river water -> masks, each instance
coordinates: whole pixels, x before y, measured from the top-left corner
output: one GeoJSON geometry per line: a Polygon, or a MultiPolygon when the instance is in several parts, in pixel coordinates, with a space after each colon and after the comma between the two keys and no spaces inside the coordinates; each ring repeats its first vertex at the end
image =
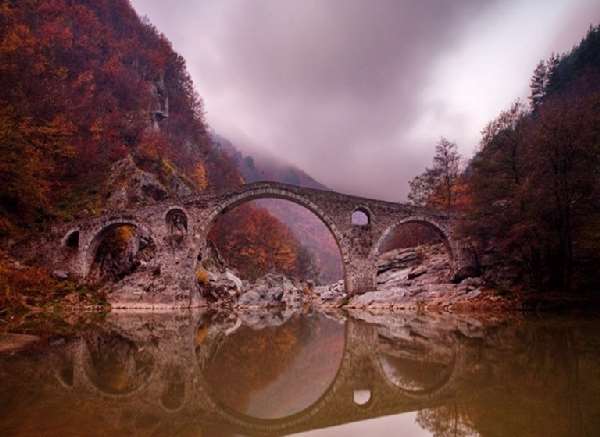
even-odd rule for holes
{"type": "Polygon", "coordinates": [[[511,316],[501,318],[439,314],[306,313],[302,314],[264,313],[217,314],[205,312],[179,312],[175,313],[111,313],[105,316],[87,316],[25,324],[12,330],[21,334],[42,333],[39,340],[18,350],[5,348],[0,354],[0,436],[220,436],[259,435],[348,436],[600,436],[600,318],[590,317],[511,316]]]}

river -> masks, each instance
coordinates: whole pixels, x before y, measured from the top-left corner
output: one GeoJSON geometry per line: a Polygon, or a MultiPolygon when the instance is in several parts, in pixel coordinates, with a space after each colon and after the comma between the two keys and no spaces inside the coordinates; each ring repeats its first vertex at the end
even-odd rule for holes
{"type": "Polygon", "coordinates": [[[600,318],[589,316],[492,316],[404,313],[331,312],[224,314],[196,311],[163,313],[110,313],[106,315],[85,315],[20,324],[12,330],[19,334],[40,334],[27,346],[0,351],[0,436],[204,436],[269,435],[336,436],[591,436],[600,435],[600,318]]]}

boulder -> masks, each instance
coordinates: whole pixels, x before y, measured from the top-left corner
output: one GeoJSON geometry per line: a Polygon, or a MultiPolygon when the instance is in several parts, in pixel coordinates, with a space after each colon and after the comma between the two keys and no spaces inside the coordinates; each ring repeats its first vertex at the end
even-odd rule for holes
{"type": "Polygon", "coordinates": [[[61,270],[54,270],[52,274],[52,276],[56,279],[61,280],[65,280],[69,278],[69,274],[67,271],[61,270]]]}

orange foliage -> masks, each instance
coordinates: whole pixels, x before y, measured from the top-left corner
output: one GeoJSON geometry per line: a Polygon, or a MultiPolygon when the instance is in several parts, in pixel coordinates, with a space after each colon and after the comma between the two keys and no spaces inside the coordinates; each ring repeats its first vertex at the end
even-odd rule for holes
{"type": "Polygon", "coordinates": [[[278,272],[293,276],[299,276],[303,273],[299,271],[299,244],[288,227],[283,224],[263,209],[246,204],[229,212],[218,219],[210,232],[209,237],[217,246],[226,260],[244,276],[254,279],[269,272],[278,272]]]}
{"type": "Polygon", "coordinates": [[[26,228],[58,215],[70,216],[101,200],[101,189],[114,160],[132,154],[138,161],[169,161],[182,173],[202,184],[228,186],[240,184],[240,176],[221,154],[212,147],[203,118],[202,102],[195,92],[182,57],[174,52],[169,41],[150,24],[139,19],[128,0],[41,0],[37,1],[3,2],[0,6],[0,215],[10,222],[10,226],[3,226],[5,236],[14,227],[26,228]],[[157,123],[161,133],[150,132],[151,113],[167,96],[169,104],[168,117],[157,123]],[[198,164],[202,158],[205,171],[204,178],[199,178],[198,164]]]}
{"type": "Polygon", "coordinates": [[[207,188],[208,184],[207,172],[205,167],[200,160],[196,165],[192,174],[192,180],[195,184],[197,189],[201,191],[207,188]]]}

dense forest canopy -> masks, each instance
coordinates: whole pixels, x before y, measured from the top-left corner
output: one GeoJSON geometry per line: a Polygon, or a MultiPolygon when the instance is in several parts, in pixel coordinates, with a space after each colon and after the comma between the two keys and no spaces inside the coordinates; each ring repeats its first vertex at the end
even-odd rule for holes
{"type": "Polygon", "coordinates": [[[560,56],[553,54],[548,60],[540,61],[531,78],[530,105],[517,101],[488,124],[483,131],[479,150],[461,174],[457,173],[455,146],[443,138],[437,147],[433,166],[411,182],[411,199],[418,204],[437,207],[445,205],[447,210],[464,213],[467,218],[464,231],[475,247],[483,265],[496,273],[505,271],[494,279],[508,284],[522,284],[539,289],[590,289],[600,285],[600,275],[597,267],[600,262],[600,26],[590,28],[585,38],[568,53],[560,56]]]}

